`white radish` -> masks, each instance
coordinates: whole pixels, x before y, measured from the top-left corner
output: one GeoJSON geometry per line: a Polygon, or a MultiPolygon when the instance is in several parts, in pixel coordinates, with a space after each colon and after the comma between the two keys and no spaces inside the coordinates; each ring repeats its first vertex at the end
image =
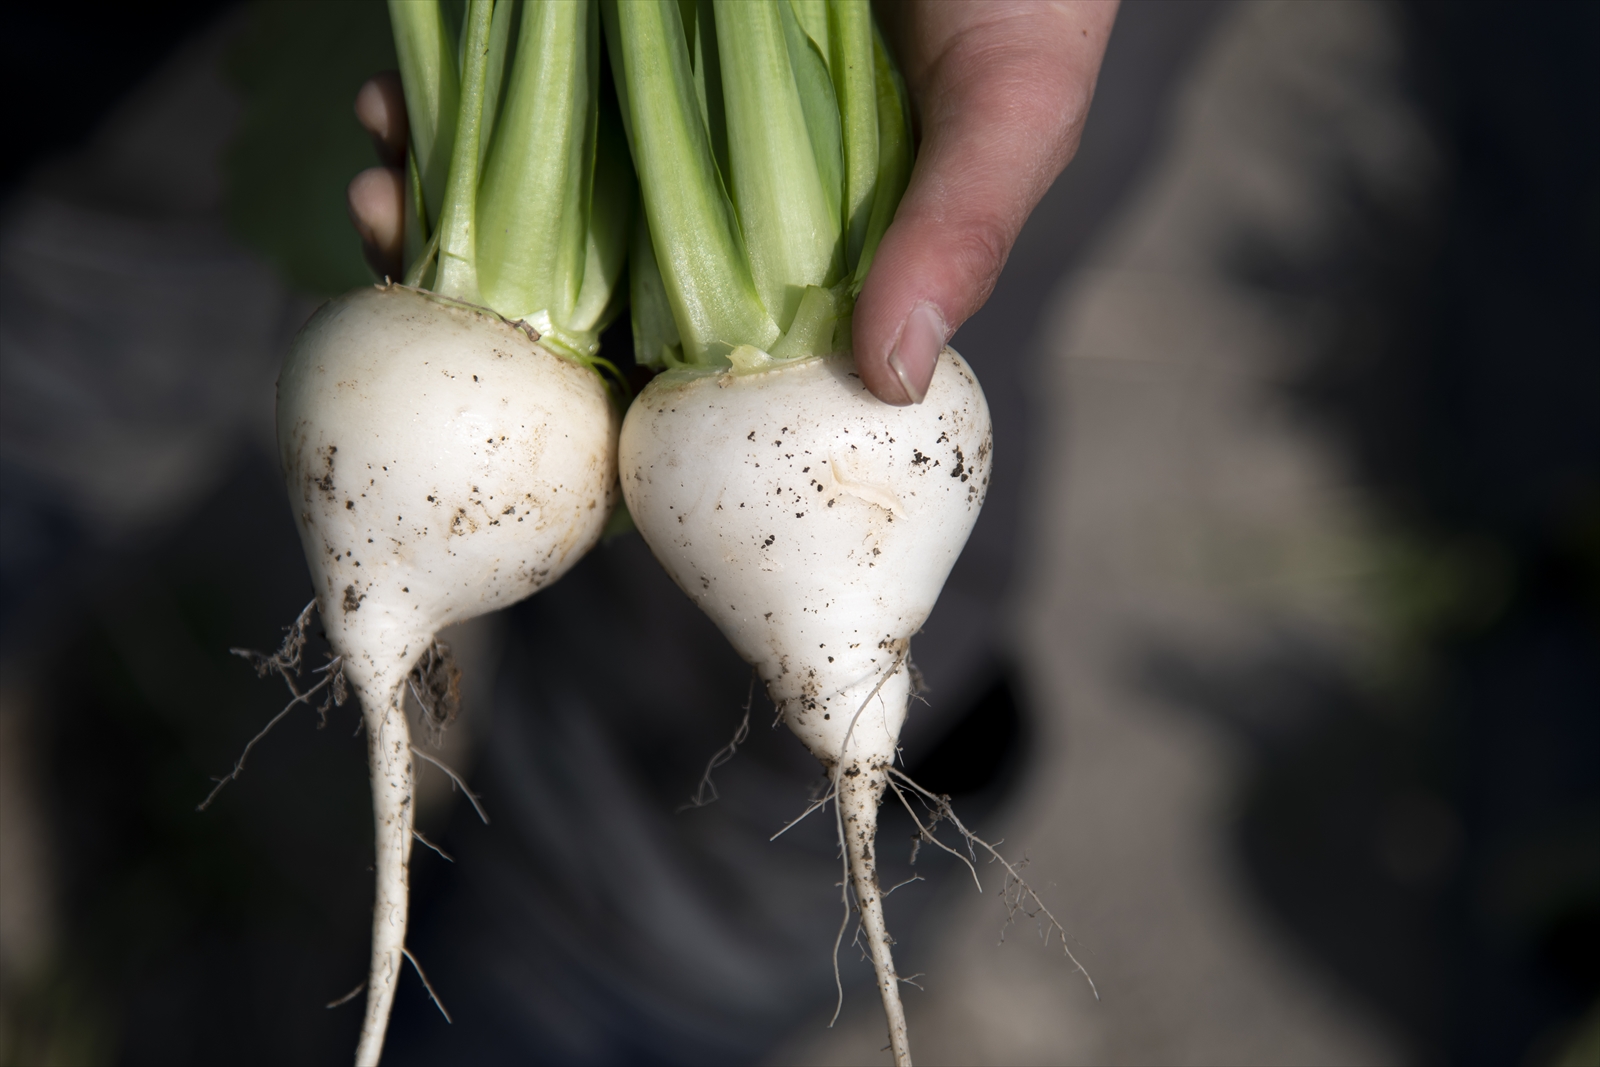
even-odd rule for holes
{"type": "MultiPolygon", "coordinates": [[[[278,423],[281,456],[326,632],[342,671],[361,701],[369,742],[377,853],[371,960],[357,1064],[378,1063],[401,968],[407,950],[408,864],[413,834],[413,750],[403,705],[408,683],[430,716],[454,712],[452,663],[432,654],[436,630],[524,598],[560,577],[598,540],[615,502],[615,442],[620,419],[599,376],[598,335],[614,315],[635,195],[615,113],[600,114],[599,11],[593,3],[471,3],[452,10],[436,0],[391,0],[389,10],[408,108],[407,201],[404,226],[409,284],[356,291],[324,305],[298,336],[280,377],[278,423]]],[[[298,660],[281,655],[256,661],[285,675],[298,660]]],[[[298,652],[299,629],[284,649],[298,652]]]]}
{"type": "MultiPolygon", "coordinates": [[[[624,420],[619,450],[623,494],[635,522],[660,563],[757,670],[788,724],[832,776],[851,876],[898,1062],[909,1062],[909,1048],[873,855],[878,809],[912,693],[909,643],[929,614],[981,508],[990,475],[992,438],[988,407],[975,375],[957,353],[945,348],[924,403],[907,407],[885,405],[865,390],[848,355],[805,359],[748,373],[677,370],[658,377],[639,395],[624,420]]],[[[759,363],[752,353],[734,352],[735,365],[759,363]]]]}
{"type": "Polygon", "coordinates": [[[545,349],[525,329],[490,312],[400,285],[357,290],[324,305],[299,333],[279,377],[277,417],[280,455],[326,634],[360,702],[368,737],[376,838],[376,895],[367,1004],[356,1063],[377,1063],[405,949],[409,857],[413,833],[413,763],[402,687],[439,629],[516,602],[556,580],[597,542],[615,501],[617,414],[598,375],[588,366],[545,349]]]}
{"type": "MultiPolygon", "coordinates": [[[[912,692],[909,640],[925,621],[976,519],[987,487],[992,437],[983,394],[966,363],[945,348],[924,403],[896,409],[871,396],[851,369],[853,306],[909,180],[913,153],[904,86],[865,0],[801,4],[720,1],[714,4],[628,3],[604,7],[611,62],[644,207],[629,254],[636,359],[669,368],[640,394],[625,420],[618,458],[630,513],[660,562],[759,671],[787,723],[831,772],[835,803],[842,852],[871,953],[897,1065],[910,1067],[909,1043],[877,878],[874,844],[878,803],[902,773],[892,765],[912,692]]],[[[949,805],[905,780],[941,819],[949,805]]]]}

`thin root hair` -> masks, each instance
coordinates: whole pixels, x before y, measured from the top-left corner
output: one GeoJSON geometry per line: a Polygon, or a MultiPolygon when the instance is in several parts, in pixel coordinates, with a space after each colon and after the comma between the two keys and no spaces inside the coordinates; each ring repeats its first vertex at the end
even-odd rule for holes
{"type": "Polygon", "coordinates": [[[317,692],[328,691],[321,704],[316,706],[320,719],[319,728],[326,725],[328,709],[345,704],[348,694],[342,667],[342,657],[336,657],[312,671],[324,677],[303,691],[297,683],[303,668],[302,654],[307,640],[306,631],[317,603],[313,599],[290,626],[279,650],[271,655],[247,649],[233,648],[229,652],[251,661],[260,679],[274,673],[283,679],[292,699],[246,744],[228,775],[219,779],[205,799],[197,805],[196,811],[205,812],[226,785],[239,777],[252,750],[298,704],[309,704],[317,692]]]}
{"type": "Polygon", "coordinates": [[[453,789],[459,787],[469,800],[483,824],[488,825],[490,821],[482,805],[480,797],[469,788],[463,778],[446,764],[413,744],[410,749],[415,755],[434,765],[447,775],[451,781],[453,789]]]}
{"type": "Polygon", "coordinates": [[[421,719],[429,742],[435,749],[442,745],[444,733],[459,715],[461,708],[461,672],[449,645],[434,639],[407,676],[408,687],[422,712],[421,719]]]}
{"type": "Polygon", "coordinates": [[[295,620],[286,630],[285,638],[276,653],[268,654],[245,648],[231,648],[230,653],[246,659],[254,665],[258,676],[264,678],[270,673],[287,671],[298,676],[300,669],[302,652],[308,639],[307,631],[312,613],[316,610],[316,602],[314,598],[304,607],[295,620]]]}
{"type": "Polygon", "coordinates": [[[902,649],[854,714],[841,743],[838,759],[841,766],[854,730],[861,716],[872,700],[876,698],[889,679],[894,676],[907,661],[907,651],[902,649]]]}
{"type": "Polygon", "coordinates": [[[937,839],[932,832],[941,820],[948,820],[966,842],[970,854],[976,848],[985,852],[1006,871],[1006,880],[1001,895],[1008,915],[1001,931],[1003,942],[1005,929],[1015,923],[1018,915],[1038,921],[1044,943],[1048,945],[1052,934],[1058,936],[1064,954],[1088,983],[1097,1001],[1101,998],[1092,977],[1070,949],[1066,930],[1022,876],[1020,869],[1027,861],[1014,865],[1003,856],[994,845],[980,838],[964,825],[954,812],[947,795],[937,795],[922,787],[902,771],[891,766],[887,769],[890,784],[917,824],[922,840],[935,844],[966,862],[981,891],[975,866],[966,858],[937,839]],[[895,779],[916,792],[924,805],[933,816],[926,827],[912,810],[895,779]]]}
{"type": "Polygon", "coordinates": [[[419,831],[413,828],[413,837],[425,846],[433,851],[446,861],[451,863],[455,862],[454,858],[435,843],[430,840],[419,831]]]}
{"type": "Polygon", "coordinates": [[[346,994],[326,1004],[324,1008],[331,1009],[335,1009],[349,1002],[359,995],[366,988],[367,982],[364,980],[346,994]]]}
{"type": "MultiPolygon", "coordinates": [[[[857,919],[850,944],[850,946],[857,949],[859,953],[858,962],[870,962],[870,947],[861,943],[860,936],[864,929],[860,916],[861,912],[858,896],[854,909],[857,919]]],[[[891,938],[890,944],[898,943],[891,938]]]]}
{"type": "Polygon", "coordinates": [[[831,786],[826,794],[819,798],[812,800],[803,812],[784,826],[769,838],[769,842],[774,841],[818,809],[826,806],[829,801],[835,796],[834,790],[831,786]]]}
{"type": "Polygon", "coordinates": [[[913,876],[897,884],[881,894],[882,898],[886,899],[898,889],[915,882],[920,882],[926,880],[919,874],[914,874],[913,876]]]}
{"type": "Polygon", "coordinates": [[[402,946],[401,950],[407,960],[409,960],[423,984],[430,998],[446,1020],[447,1024],[453,1024],[453,1020],[449,1013],[442,1003],[422,968],[408,947],[402,946]]]}
{"type": "MultiPolygon", "coordinates": [[[[916,825],[919,832],[913,846],[910,862],[915,863],[922,842],[930,843],[954,856],[966,865],[973,877],[977,889],[982,892],[981,882],[975,868],[975,854],[970,858],[956,851],[937,838],[933,831],[942,818],[953,817],[928,804],[934,814],[928,825],[924,825],[910,805],[898,784],[889,776],[887,783],[906,809],[916,825]]],[[[939,800],[948,810],[948,798],[942,796],[939,800]]],[[[969,841],[969,852],[972,847],[969,841]]]]}
{"type": "Polygon", "coordinates": [[[911,698],[920,701],[926,706],[932,707],[924,695],[932,691],[932,687],[928,685],[922,672],[911,658],[908,650],[907,655],[907,664],[911,681],[911,698]]]}
{"type": "Polygon", "coordinates": [[[743,708],[743,717],[731,740],[710,757],[694,795],[686,802],[675,809],[675,814],[707,806],[721,798],[711,775],[714,770],[730,761],[748,737],[756,677],[753,670],[750,685],[743,708]]]}
{"type": "Polygon", "coordinates": [[[830,797],[834,799],[839,850],[843,870],[841,883],[841,899],[843,914],[832,952],[832,962],[837,992],[836,1007],[828,1025],[831,1030],[842,1011],[844,995],[839,960],[839,950],[852,913],[851,896],[851,881],[848,851],[842,814],[842,806],[838,799],[840,791],[839,777],[842,772],[842,759],[833,768],[833,786],[823,803],[830,797]]]}

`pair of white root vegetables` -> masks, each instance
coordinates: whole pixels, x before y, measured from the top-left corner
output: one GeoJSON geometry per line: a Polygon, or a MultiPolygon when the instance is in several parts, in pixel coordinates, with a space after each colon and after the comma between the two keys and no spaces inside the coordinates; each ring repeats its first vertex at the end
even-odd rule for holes
{"type": "Polygon", "coordinates": [[[441,628],[511,604],[555,581],[596,544],[621,492],[639,530],[669,574],[755,667],[788,725],[827,769],[856,901],[886,1011],[897,1063],[911,1060],[875,867],[876,822],[912,693],[909,642],[928,616],[982,506],[990,472],[992,433],[985,396],[967,363],[945,348],[923,404],[894,408],[867,392],[847,355],[803,359],[761,371],[674,371],[657,377],[622,415],[593,369],[542,347],[529,329],[488,311],[394,284],[356,291],[323,306],[299,334],[277,384],[280,453],[327,636],[361,705],[369,742],[377,849],[371,966],[358,1063],[377,1063],[405,951],[414,803],[413,752],[404,704],[406,680],[441,628]]]}

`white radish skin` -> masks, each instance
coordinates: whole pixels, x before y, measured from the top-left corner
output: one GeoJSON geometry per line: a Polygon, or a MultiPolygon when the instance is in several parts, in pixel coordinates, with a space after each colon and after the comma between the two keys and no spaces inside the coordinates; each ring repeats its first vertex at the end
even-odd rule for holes
{"type": "Polygon", "coordinates": [[[636,524],[664,568],[757,669],[788,725],[834,775],[852,874],[898,1061],[909,1062],[904,1020],[883,917],[873,849],[877,809],[910,699],[909,641],[926,619],[978,516],[988,483],[992,445],[990,417],[981,388],[964,359],[946,347],[923,404],[892,408],[869,394],[846,356],[813,359],[750,374],[669,372],[642,391],[624,420],[619,448],[623,493],[636,524]]]}
{"type": "Polygon", "coordinates": [[[497,316],[396,285],[356,290],[321,307],[297,336],[279,377],[277,418],[280,456],[327,635],[362,706],[369,742],[377,849],[371,969],[357,1064],[377,1064],[402,963],[408,911],[408,865],[413,833],[413,768],[402,686],[438,629],[516,602],[556,580],[596,543],[614,503],[618,417],[595,372],[549,351],[497,316]]]}

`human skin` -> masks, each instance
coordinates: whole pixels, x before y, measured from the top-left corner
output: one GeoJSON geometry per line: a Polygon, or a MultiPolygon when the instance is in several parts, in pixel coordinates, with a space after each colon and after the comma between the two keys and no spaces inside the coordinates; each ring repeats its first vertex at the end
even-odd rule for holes
{"type": "MultiPolygon", "coordinates": [[[[1077,150],[1117,8],[1116,0],[899,0],[877,4],[877,12],[907,82],[919,146],[910,184],[878,250],[855,308],[853,344],[858,371],[872,393],[892,405],[920,402],[932,377],[939,351],[958,327],[987,301],[1026,218],[1077,150]]],[[[403,181],[399,165],[404,159],[407,125],[399,77],[390,71],[368,80],[357,94],[356,115],[373,139],[383,165],[359,173],[348,189],[349,211],[375,271],[397,278],[401,273],[403,181]]]]}

